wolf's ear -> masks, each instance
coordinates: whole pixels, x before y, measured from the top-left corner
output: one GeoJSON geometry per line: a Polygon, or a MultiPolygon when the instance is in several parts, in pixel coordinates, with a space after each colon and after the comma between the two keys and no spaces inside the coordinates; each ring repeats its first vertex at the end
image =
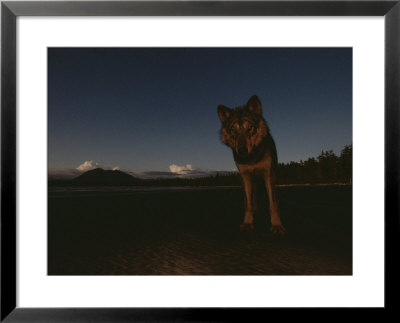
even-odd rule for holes
{"type": "Polygon", "coordinates": [[[229,108],[222,105],[218,105],[218,114],[221,121],[223,123],[230,117],[232,110],[229,108]]]}
{"type": "Polygon", "coordinates": [[[263,114],[262,113],[261,103],[258,97],[259,96],[253,95],[249,100],[247,104],[247,106],[250,111],[259,115],[263,114]]]}

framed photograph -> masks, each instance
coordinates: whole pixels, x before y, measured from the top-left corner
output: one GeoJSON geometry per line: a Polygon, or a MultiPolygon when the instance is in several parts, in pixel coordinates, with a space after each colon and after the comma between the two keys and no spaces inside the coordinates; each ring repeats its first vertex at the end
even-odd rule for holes
{"type": "Polygon", "coordinates": [[[390,271],[394,263],[392,246],[398,243],[398,193],[399,25],[400,4],[396,1],[184,1],[62,2],[3,1],[1,5],[1,135],[2,139],[1,258],[1,319],[7,322],[28,321],[201,321],[206,320],[229,321],[277,308],[393,308],[389,294],[397,281],[390,271]]]}

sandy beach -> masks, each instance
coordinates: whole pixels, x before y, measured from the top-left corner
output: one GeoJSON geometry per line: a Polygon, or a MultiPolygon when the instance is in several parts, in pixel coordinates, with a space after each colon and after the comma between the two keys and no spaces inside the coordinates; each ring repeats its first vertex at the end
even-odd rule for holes
{"type": "Polygon", "coordinates": [[[110,189],[50,190],[48,202],[48,275],[352,275],[352,185],[328,186],[308,186],[278,187],[277,192],[282,220],[287,230],[286,236],[274,236],[269,231],[269,217],[266,199],[255,219],[255,231],[242,233],[239,228],[243,218],[243,194],[241,188],[206,188],[194,189],[180,188],[148,189],[110,189]]]}

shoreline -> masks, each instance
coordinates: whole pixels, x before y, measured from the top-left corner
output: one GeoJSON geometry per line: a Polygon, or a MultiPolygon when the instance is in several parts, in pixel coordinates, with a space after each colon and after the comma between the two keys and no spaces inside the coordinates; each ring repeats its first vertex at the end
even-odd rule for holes
{"type": "MultiPolygon", "coordinates": [[[[198,191],[198,192],[217,191],[227,191],[231,190],[233,191],[242,190],[242,185],[228,186],[185,186],[181,186],[67,186],[49,186],[47,191],[48,193],[48,198],[62,197],[80,195],[84,196],[104,194],[109,195],[109,194],[114,195],[149,194],[156,194],[164,192],[167,193],[193,192],[198,191]]],[[[284,184],[276,185],[276,188],[284,190],[287,189],[300,188],[309,189],[321,187],[322,188],[347,187],[351,187],[353,184],[343,183],[323,183],[319,184],[284,184]]]]}
{"type": "MultiPolygon", "coordinates": [[[[119,189],[123,188],[127,189],[132,188],[154,189],[169,188],[173,189],[176,188],[241,188],[243,185],[178,185],[158,186],[136,185],[105,185],[89,186],[91,185],[83,186],[55,186],[49,185],[48,188],[51,189],[63,189],[61,188],[70,189],[81,189],[94,188],[98,189],[105,188],[112,188],[119,189]]],[[[275,187],[297,187],[320,186],[351,186],[353,183],[344,183],[337,182],[333,183],[312,183],[290,184],[276,184],[275,187]]]]}

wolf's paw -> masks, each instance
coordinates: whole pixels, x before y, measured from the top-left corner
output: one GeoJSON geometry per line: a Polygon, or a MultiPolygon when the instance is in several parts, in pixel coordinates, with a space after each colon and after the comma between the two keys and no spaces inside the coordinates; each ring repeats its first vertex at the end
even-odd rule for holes
{"type": "Polygon", "coordinates": [[[251,231],[255,228],[254,227],[253,223],[244,223],[246,222],[242,223],[240,227],[241,231],[251,231]]]}
{"type": "Polygon", "coordinates": [[[271,228],[271,232],[274,234],[280,235],[284,235],[286,232],[285,227],[284,229],[283,225],[272,225],[271,228]]]}

